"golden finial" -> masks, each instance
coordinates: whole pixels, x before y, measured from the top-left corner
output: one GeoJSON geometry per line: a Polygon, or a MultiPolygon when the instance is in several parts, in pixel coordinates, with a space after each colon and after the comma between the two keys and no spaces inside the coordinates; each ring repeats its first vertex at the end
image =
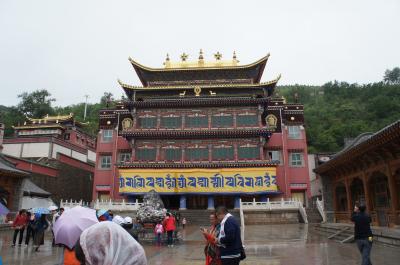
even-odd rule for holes
{"type": "Polygon", "coordinates": [[[201,50],[200,48],[199,56],[199,60],[203,60],[204,59],[203,54],[202,48],[201,50]]]}
{"type": "Polygon", "coordinates": [[[170,66],[170,61],[169,54],[167,53],[165,61],[163,64],[164,64],[166,68],[169,68],[170,66]]]}
{"type": "Polygon", "coordinates": [[[214,55],[215,59],[217,60],[221,60],[222,56],[222,54],[218,52],[215,54],[214,55]]]}
{"type": "Polygon", "coordinates": [[[188,55],[184,52],[180,57],[183,62],[184,62],[188,59],[188,55]]]}

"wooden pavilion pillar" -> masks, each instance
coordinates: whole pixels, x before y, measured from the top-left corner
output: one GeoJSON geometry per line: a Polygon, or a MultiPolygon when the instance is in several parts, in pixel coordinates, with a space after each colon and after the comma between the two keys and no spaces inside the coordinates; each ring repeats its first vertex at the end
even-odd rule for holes
{"type": "Polygon", "coordinates": [[[349,180],[348,176],[345,176],[345,186],[346,190],[347,204],[348,211],[349,217],[349,219],[352,212],[353,209],[352,204],[351,194],[349,180]]]}
{"type": "Polygon", "coordinates": [[[395,190],[397,189],[396,184],[395,177],[389,164],[387,163],[386,162],[387,169],[387,173],[390,197],[391,207],[391,212],[390,216],[394,216],[394,220],[389,220],[389,222],[392,221],[394,222],[388,225],[391,225],[398,224],[399,222],[396,212],[399,208],[398,201],[398,192],[400,192],[395,190]]]}
{"type": "Polygon", "coordinates": [[[365,171],[363,169],[362,173],[363,189],[364,189],[365,199],[367,211],[370,212],[372,211],[372,207],[370,195],[368,181],[368,177],[365,171]]]}

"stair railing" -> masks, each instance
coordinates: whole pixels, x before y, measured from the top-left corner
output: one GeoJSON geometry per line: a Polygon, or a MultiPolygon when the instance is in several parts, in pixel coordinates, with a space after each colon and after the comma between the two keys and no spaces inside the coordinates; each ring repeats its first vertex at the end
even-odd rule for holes
{"type": "Polygon", "coordinates": [[[307,214],[305,208],[304,208],[302,203],[299,200],[298,203],[299,211],[305,224],[308,224],[307,214]]]}
{"type": "Polygon", "coordinates": [[[240,209],[239,207],[240,214],[241,230],[241,238],[243,244],[244,242],[245,226],[244,217],[242,203],[241,197],[240,199],[240,209]]]}
{"type": "Polygon", "coordinates": [[[322,218],[324,224],[326,221],[326,215],[324,209],[324,205],[323,200],[319,200],[317,197],[316,204],[318,211],[322,218]]]}

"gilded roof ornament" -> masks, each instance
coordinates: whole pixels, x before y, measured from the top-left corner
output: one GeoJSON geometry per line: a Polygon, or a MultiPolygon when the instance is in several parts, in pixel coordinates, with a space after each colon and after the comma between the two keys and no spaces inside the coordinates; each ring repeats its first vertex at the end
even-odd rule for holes
{"type": "Polygon", "coordinates": [[[221,60],[222,56],[223,55],[219,52],[218,52],[214,54],[214,58],[217,60],[221,60]]]}
{"type": "Polygon", "coordinates": [[[199,60],[204,60],[203,53],[202,49],[200,49],[199,56],[199,60]]]}
{"type": "Polygon", "coordinates": [[[180,55],[181,60],[184,62],[188,59],[189,55],[188,57],[188,53],[187,55],[184,51],[184,53],[180,55]]]}

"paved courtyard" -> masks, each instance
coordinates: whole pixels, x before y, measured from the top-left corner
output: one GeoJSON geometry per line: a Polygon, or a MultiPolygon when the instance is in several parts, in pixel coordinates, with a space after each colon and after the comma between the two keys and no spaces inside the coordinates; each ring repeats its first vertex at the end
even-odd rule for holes
{"type": "MultiPolygon", "coordinates": [[[[296,225],[246,226],[245,237],[247,259],[240,264],[256,265],[260,264],[271,265],[289,265],[293,264],[318,265],[356,265],[360,264],[360,258],[355,244],[341,244],[320,236],[314,232],[311,226],[300,224],[296,225]]],[[[184,242],[172,248],[144,245],[150,265],[179,265],[188,264],[193,265],[204,264],[203,249],[203,240],[197,227],[189,227],[183,232],[184,242]]],[[[62,248],[52,248],[50,237],[46,239],[45,244],[39,253],[34,253],[30,247],[11,248],[12,231],[0,232],[0,245],[3,264],[12,264],[51,265],[58,264],[58,257],[62,252],[62,248]]],[[[400,249],[374,244],[372,254],[372,264],[396,265],[400,259],[400,249]]]]}

